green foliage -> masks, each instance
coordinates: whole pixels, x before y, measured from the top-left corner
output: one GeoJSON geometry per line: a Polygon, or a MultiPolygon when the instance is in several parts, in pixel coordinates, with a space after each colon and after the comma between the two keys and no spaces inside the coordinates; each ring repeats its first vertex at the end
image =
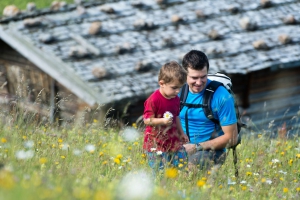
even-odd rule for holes
{"type": "Polygon", "coordinates": [[[145,196],[135,196],[149,194],[148,199],[201,199],[300,199],[300,163],[299,140],[269,139],[266,135],[256,134],[244,140],[237,148],[239,160],[239,177],[235,179],[231,153],[225,163],[221,168],[214,168],[208,171],[189,171],[184,167],[177,169],[169,168],[153,175],[147,164],[142,148],[142,132],[134,124],[129,130],[138,133],[135,139],[127,141],[123,136],[124,130],[110,129],[104,128],[102,124],[95,120],[92,124],[88,124],[84,127],[64,129],[48,125],[23,123],[19,121],[7,123],[0,126],[0,199],[132,199],[140,199],[145,196]],[[149,181],[134,185],[137,180],[133,180],[129,183],[125,182],[126,177],[141,173],[150,175],[149,181]],[[130,197],[130,187],[139,187],[137,191],[143,191],[130,197]],[[142,188],[145,184],[148,188],[142,188]]]}
{"type": "MultiPolygon", "coordinates": [[[[20,10],[25,10],[28,2],[34,2],[36,5],[38,9],[44,8],[46,7],[50,7],[51,3],[55,0],[35,0],[31,1],[17,0],[1,0],[0,3],[0,15],[2,15],[4,7],[8,5],[13,5],[17,6],[20,10]]],[[[73,0],[64,0],[68,3],[72,3],[75,1],[73,0]]]]}

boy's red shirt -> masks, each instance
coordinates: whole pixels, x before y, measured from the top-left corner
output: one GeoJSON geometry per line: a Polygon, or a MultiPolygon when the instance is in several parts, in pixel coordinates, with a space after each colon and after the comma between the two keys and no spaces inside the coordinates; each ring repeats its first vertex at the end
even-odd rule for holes
{"type": "Polygon", "coordinates": [[[178,96],[171,99],[167,99],[161,94],[159,90],[157,90],[144,102],[144,113],[143,115],[144,119],[153,118],[163,118],[164,113],[168,112],[172,113],[173,117],[173,122],[171,126],[159,125],[161,126],[146,126],[144,134],[144,141],[143,148],[149,152],[151,152],[151,148],[155,148],[157,151],[168,152],[173,152],[178,151],[183,144],[180,139],[176,124],[176,118],[179,114],[180,110],[180,100],[178,96]]]}

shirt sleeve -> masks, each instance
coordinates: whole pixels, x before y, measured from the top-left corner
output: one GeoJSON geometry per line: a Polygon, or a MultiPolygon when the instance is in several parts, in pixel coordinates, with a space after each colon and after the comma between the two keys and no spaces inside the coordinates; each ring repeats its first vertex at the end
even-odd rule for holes
{"type": "Polygon", "coordinates": [[[156,108],[155,106],[156,104],[154,102],[154,98],[151,96],[145,101],[144,106],[144,110],[143,117],[144,119],[153,118],[155,117],[155,112],[156,108]]]}
{"type": "Polygon", "coordinates": [[[213,111],[216,118],[219,119],[220,123],[221,126],[225,126],[237,123],[236,113],[234,103],[234,99],[230,93],[223,87],[219,87],[216,91],[215,95],[213,99],[213,111]]]}

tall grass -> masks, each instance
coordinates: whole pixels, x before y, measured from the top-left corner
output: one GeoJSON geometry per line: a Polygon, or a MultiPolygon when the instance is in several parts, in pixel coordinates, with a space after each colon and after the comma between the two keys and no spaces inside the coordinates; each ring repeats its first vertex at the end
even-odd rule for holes
{"type": "Polygon", "coordinates": [[[249,136],[244,136],[242,143],[237,149],[238,154],[239,178],[234,177],[234,167],[230,151],[224,165],[217,169],[212,169],[208,171],[189,172],[184,166],[178,169],[168,168],[154,175],[148,166],[142,148],[142,131],[135,124],[120,129],[116,128],[107,128],[95,119],[94,122],[80,127],[60,128],[56,126],[22,122],[1,124],[0,129],[0,199],[300,199],[300,145],[299,140],[296,136],[290,140],[284,138],[272,139],[262,131],[254,133],[249,136]]]}

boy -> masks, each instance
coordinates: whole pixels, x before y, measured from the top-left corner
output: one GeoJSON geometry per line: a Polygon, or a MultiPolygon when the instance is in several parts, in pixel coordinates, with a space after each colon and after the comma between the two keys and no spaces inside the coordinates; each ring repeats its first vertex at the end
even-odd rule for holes
{"type": "Polygon", "coordinates": [[[184,133],[179,119],[180,107],[180,100],[178,96],[180,89],[186,81],[187,73],[176,61],[172,61],[165,64],[161,67],[158,78],[158,81],[160,88],[150,95],[150,97],[144,102],[144,112],[143,116],[146,126],[144,134],[144,142],[143,147],[146,152],[149,166],[156,169],[158,168],[162,169],[167,162],[176,167],[179,165],[179,162],[183,162],[187,160],[186,153],[183,144],[189,140],[184,133]]]}

